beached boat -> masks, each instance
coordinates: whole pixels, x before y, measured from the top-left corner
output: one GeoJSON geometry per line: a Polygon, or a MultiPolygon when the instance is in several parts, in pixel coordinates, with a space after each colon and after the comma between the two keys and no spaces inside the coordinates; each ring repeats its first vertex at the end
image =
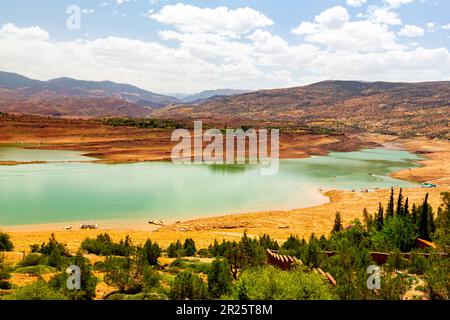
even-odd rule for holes
{"type": "Polygon", "coordinates": [[[437,186],[436,184],[430,183],[423,183],[422,186],[422,188],[436,188],[437,186]]]}
{"type": "Polygon", "coordinates": [[[80,227],[80,229],[98,229],[98,224],[81,224],[80,227]]]}
{"type": "Polygon", "coordinates": [[[163,223],[163,221],[159,220],[158,220],[150,220],[149,223],[150,224],[161,226],[165,225],[163,223]]]}

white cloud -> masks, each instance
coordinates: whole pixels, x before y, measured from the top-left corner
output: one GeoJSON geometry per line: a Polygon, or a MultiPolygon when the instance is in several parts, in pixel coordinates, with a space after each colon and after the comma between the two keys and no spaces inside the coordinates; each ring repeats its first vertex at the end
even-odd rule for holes
{"type": "Polygon", "coordinates": [[[341,6],[335,6],[324,11],[319,15],[315,17],[315,21],[320,25],[328,29],[340,29],[348,22],[350,17],[346,9],[341,6]]]}
{"type": "Polygon", "coordinates": [[[95,13],[95,9],[82,9],[81,12],[87,14],[91,14],[95,13]]]}
{"type": "Polygon", "coordinates": [[[248,33],[257,28],[269,26],[275,24],[272,20],[260,12],[248,7],[240,8],[233,10],[226,7],[208,8],[200,8],[195,6],[179,3],[175,5],[166,5],[157,13],[150,14],[149,17],[165,24],[172,25],[181,32],[196,33],[218,33],[234,35],[244,34],[248,33]]]}
{"type": "Polygon", "coordinates": [[[375,23],[391,25],[401,25],[402,23],[401,19],[400,18],[397,13],[390,8],[388,7],[369,6],[367,10],[367,15],[363,16],[366,17],[371,21],[375,23]]]}
{"type": "Polygon", "coordinates": [[[446,30],[450,30],[450,23],[448,24],[447,24],[443,26],[442,25],[442,29],[446,30]]]}
{"type": "Polygon", "coordinates": [[[392,49],[399,49],[402,47],[396,41],[395,35],[386,25],[369,20],[357,21],[350,21],[348,12],[345,8],[338,6],[326,10],[314,18],[315,22],[303,22],[296,28],[290,32],[300,35],[305,35],[305,41],[323,45],[332,50],[344,50],[349,51],[353,50],[368,51],[380,51],[392,49]]]}
{"type": "Polygon", "coordinates": [[[432,22],[428,22],[427,25],[427,31],[430,32],[435,32],[436,30],[436,23],[432,22]]]}
{"type": "Polygon", "coordinates": [[[347,5],[355,7],[359,7],[366,3],[368,1],[366,0],[347,0],[347,5]]]}
{"type": "Polygon", "coordinates": [[[388,7],[393,8],[397,8],[403,5],[411,3],[415,1],[416,0],[383,0],[383,1],[388,7]]]}
{"type": "Polygon", "coordinates": [[[424,36],[425,31],[423,28],[413,25],[406,25],[397,33],[401,36],[411,38],[424,36]]]}
{"type": "Polygon", "coordinates": [[[317,24],[309,22],[302,22],[299,26],[291,30],[293,31],[290,31],[294,34],[300,35],[305,34],[310,34],[315,32],[318,28],[317,24]]]}

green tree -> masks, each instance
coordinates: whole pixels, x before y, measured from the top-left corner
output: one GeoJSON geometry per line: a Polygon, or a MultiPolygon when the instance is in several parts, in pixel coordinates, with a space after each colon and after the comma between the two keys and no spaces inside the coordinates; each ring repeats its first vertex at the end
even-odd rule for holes
{"type": "Polygon", "coordinates": [[[61,243],[57,241],[54,234],[51,234],[48,243],[43,242],[41,245],[35,244],[31,246],[31,253],[40,253],[46,256],[47,260],[47,265],[58,268],[59,269],[63,269],[69,265],[71,256],[67,248],[66,244],[61,243]]]}
{"type": "Polygon", "coordinates": [[[278,242],[276,240],[272,240],[269,235],[265,234],[263,236],[259,238],[259,241],[260,245],[263,249],[278,250],[279,248],[278,242]]]}
{"type": "Polygon", "coordinates": [[[197,251],[194,240],[189,238],[190,239],[186,239],[183,246],[183,249],[186,256],[194,256],[197,251]]]}
{"type": "Polygon", "coordinates": [[[341,218],[341,214],[340,212],[336,212],[334,225],[331,233],[333,234],[342,231],[343,228],[341,218]]]}
{"type": "Polygon", "coordinates": [[[183,251],[183,246],[179,240],[177,240],[176,243],[172,243],[168,246],[167,250],[167,254],[169,258],[177,258],[183,255],[182,249],[183,251]]]}
{"type": "Polygon", "coordinates": [[[386,218],[389,218],[393,216],[394,214],[394,190],[395,189],[391,188],[391,192],[390,197],[387,208],[386,213],[386,218]]]}
{"type": "Polygon", "coordinates": [[[427,290],[429,297],[433,300],[450,300],[450,280],[449,276],[450,264],[450,258],[446,257],[431,257],[432,260],[430,268],[425,273],[427,281],[427,290]]]}
{"type": "Polygon", "coordinates": [[[405,201],[405,204],[403,210],[403,215],[406,216],[410,216],[409,205],[409,198],[407,197],[405,201]]]}
{"type": "Polygon", "coordinates": [[[364,208],[363,212],[363,216],[365,228],[367,232],[370,232],[373,228],[375,222],[372,216],[371,216],[366,208],[364,208]]]}
{"type": "Polygon", "coordinates": [[[10,241],[10,237],[8,234],[1,232],[0,233],[0,252],[3,251],[12,251],[14,247],[14,246],[11,240],[10,241]]]}
{"type": "Polygon", "coordinates": [[[190,271],[185,271],[178,274],[175,278],[173,282],[171,287],[170,294],[171,299],[176,300],[203,300],[208,298],[207,289],[206,285],[202,279],[195,275],[190,271]]]}
{"type": "Polygon", "coordinates": [[[144,285],[144,275],[147,263],[143,257],[142,250],[138,250],[128,257],[106,257],[104,264],[105,273],[104,280],[106,284],[116,287],[121,293],[128,293],[132,294],[140,292],[144,285]]]}
{"type": "Polygon", "coordinates": [[[404,214],[403,199],[402,188],[400,188],[400,189],[397,202],[396,215],[400,216],[404,214]]]}
{"type": "Polygon", "coordinates": [[[415,245],[416,239],[418,235],[416,229],[413,224],[411,220],[408,216],[404,216],[400,215],[387,220],[382,230],[374,234],[372,238],[373,243],[376,250],[385,250],[387,251],[397,249],[401,250],[403,252],[409,252],[415,245]]]}
{"type": "Polygon", "coordinates": [[[286,241],[282,244],[282,249],[287,250],[297,250],[301,248],[302,246],[306,244],[306,242],[300,240],[300,239],[298,236],[290,235],[286,241]]]}
{"type": "Polygon", "coordinates": [[[231,290],[233,278],[230,270],[230,266],[227,260],[225,259],[216,258],[212,263],[208,275],[208,290],[212,298],[220,298],[221,295],[228,294],[231,290]]]}
{"type": "Polygon", "coordinates": [[[158,264],[158,258],[160,257],[161,253],[161,249],[157,243],[152,243],[152,241],[148,239],[144,245],[142,249],[143,251],[143,257],[148,264],[153,266],[158,264]]]}
{"type": "Polygon", "coordinates": [[[441,246],[442,250],[448,252],[450,248],[450,192],[444,192],[441,194],[442,200],[442,204],[438,209],[436,223],[436,231],[432,239],[441,246]]]}
{"type": "Polygon", "coordinates": [[[6,263],[6,259],[4,255],[2,253],[0,256],[0,289],[10,289],[10,284],[8,281],[11,277],[10,270],[11,272],[11,270],[10,266],[6,263]]]}
{"type": "Polygon", "coordinates": [[[419,209],[420,216],[419,217],[419,237],[422,239],[427,240],[431,240],[430,238],[429,225],[429,212],[430,206],[429,208],[428,200],[429,194],[427,193],[424,200],[423,204],[419,209]]]}
{"type": "Polygon", "coordinates": [[[383,227],[384,223],[384,209],[380,202],[379,204],[379,206],[375,219],[375,227],[376,231],[381,231],[383,227]]]}

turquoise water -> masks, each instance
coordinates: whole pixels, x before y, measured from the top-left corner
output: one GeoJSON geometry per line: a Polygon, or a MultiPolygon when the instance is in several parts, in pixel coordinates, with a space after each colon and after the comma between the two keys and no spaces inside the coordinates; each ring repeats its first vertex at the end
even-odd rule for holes
{"type": "Polygon", "coordinates": [[[11,148],[0,148],[0,159],[9,160],[33,161],[37,157],[57,162],[14,166],[0,166],[0,225],[16,225],[49,223],[69,221],[97,221],[120,219],[173,219],[264,210],[280,210],[312,206],[326,202],[327,198],[320,193],[319,189],[333,189],[358,190],[375,187],[388,188],[392,186],[411,187],[417,184],[390,178],[389,173],[417,166],[414,161],[421,159],[413,154],[403,151],[375,149],[346,153],[335,153],[325,156],[294,160],[280,160],[280,172],[274,176],[261,176],[259,166],[241,166],[175,165],[169,162],[154,162],[112,165],[77,162],[60,162],[88,160],[75,152],[57,151],[23,150],[11,148]]]}

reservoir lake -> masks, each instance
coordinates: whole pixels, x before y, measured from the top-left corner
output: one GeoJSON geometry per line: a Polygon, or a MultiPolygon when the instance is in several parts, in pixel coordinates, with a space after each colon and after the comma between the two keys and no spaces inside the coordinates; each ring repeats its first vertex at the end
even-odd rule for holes
{"type": "Polygon", "coordinates": [[[390,177],[390,173],[418,166],[417,162],[422,157],[405,151],[384,149],[366,149],[354,152],[333,152],[326,156],[314,156],[306,159],[280,160],[279,174],[272,176],[262,176],[258,165],[177,165],[170,162],[147,162],[127,164],[106,164],[90,162],[97,159],[82,156],[80,152],[26,149],[3,145],[0,149],[0,161],[18,161],[22,162],[43,161],[47,163],[10,166],[0,165],[0,226],[58,223],[73,221],[96,222],[111,220],[131,220],[146,219],[169,220],[257,211],[284,210],[314,206],[327,202],[328,198],[322,194],[321,190],[339,189],[344,190],[360,190],[398,186],[405,188],[419,186],[413,182],[403,181],[390,177]]]}

